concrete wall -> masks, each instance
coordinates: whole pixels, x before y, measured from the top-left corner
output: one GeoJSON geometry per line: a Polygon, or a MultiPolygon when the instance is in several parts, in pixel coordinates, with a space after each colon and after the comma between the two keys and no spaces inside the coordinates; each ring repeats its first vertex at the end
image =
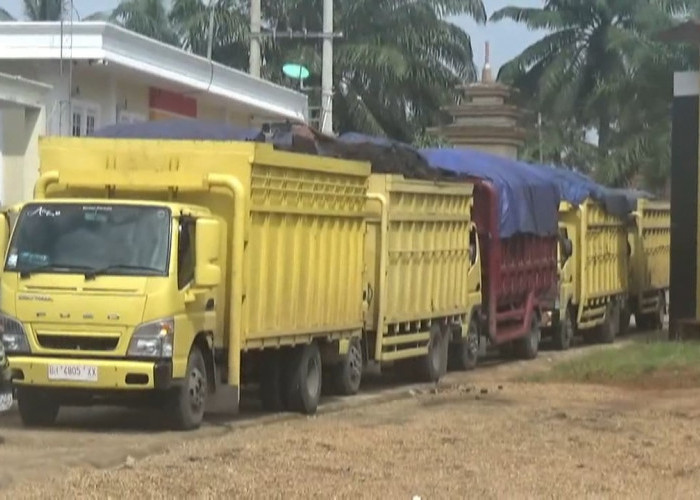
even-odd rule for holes
{"type": "MultiPolygon", "coordinates": [[[[147,120],[149,116],[149,86],[158,86],[159,82],[149,77],[102,66],[90,66],[83,62],[73,67],[72,75],[68,61],[61,64],[55,61],[0,61],[0,73],[18,76],[51,86],[45,92],[43,105],[29,107],[0,101],[0,203],[4,205],[20,202],[31,198],[39,166],[38,137],[42,135],[71,135],[70,95],[72,105],[88,104],[99,110],[95,128],[115,123],[123,113],[139,116],[147,120]]],[[[192,94],[197,100],[198,118],[218,120],[241,126],[254,126],[250,115],[223,99],[219,104],[216,97],[192,94]]]]}
{"type": "MultiPolygon", "coordinates": [[[[148,119],[149,111],[149,86],[158,86],[159,82],[145,75],[132,74],[102,66],[89,66],[84,61],[74,66],[71,74],[68,62],[64,62],[63,67],[56,61],[0,61],[0,73],[14,74],[51,85],[52,89],[46,97],[46,135],[68,135],[71,131],[71,114],[69,110],[69,94],[76,105],[85,102],[98,106],[99,114],[98,127],[116,123],[120,113],[135,113],[148,119]]],[[[198,118],[223,121],[242,126],[251,125],[251,116],[222,98],[219,103],[213,96],[199,96],[191,94],[197,100],[198,118]]]]}

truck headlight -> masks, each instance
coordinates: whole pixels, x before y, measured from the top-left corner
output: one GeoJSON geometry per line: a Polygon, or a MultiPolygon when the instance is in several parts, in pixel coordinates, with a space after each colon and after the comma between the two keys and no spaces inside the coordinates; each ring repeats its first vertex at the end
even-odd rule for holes
{"type": "Polygon", "coordinates": [[[4,347],[4,351],[9,354],[14,354],[29,353],[30,349],[25,330],[21,323],[15,319],[3,314],[0,314],[0,339],[4,347]]]}
{"type": "Polygon", "coordinates": [[[174,331],[174,320],[170,318],[140,324],[135,330],[129,345],[127,356],[131,357],[148,358],[172,358],[173,353],[174,331]]]}

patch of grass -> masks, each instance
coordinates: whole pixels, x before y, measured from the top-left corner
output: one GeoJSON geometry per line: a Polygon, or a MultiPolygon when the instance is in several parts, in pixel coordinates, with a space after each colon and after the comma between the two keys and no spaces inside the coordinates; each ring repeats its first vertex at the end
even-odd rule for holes
{"type": "Polygon", "coordinates": [[[532,375],[525,380],[533,382],[568,382],[634,386],[642,388],[671,388],[700,387],[700,342],[652,342],[648,343],[633,343],[617,349],[602,349],[588,354],[578,359],[566,361],[556,365],[549,371],[532,375]]]}

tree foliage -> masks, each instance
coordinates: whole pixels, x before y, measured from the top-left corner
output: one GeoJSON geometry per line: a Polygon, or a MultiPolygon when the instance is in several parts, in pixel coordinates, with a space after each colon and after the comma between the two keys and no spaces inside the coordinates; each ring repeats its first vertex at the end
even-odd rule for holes
{"type": "MultiPolygon", "coordinates": [[[[655,35],[698,6],[698,0],[546,0],[542,8],[505,7],[494,13],[490,20],[510,19],[524,24],[533,29],[544,29],[549,32],[541,39],[528,47],[502,68],[499,77],[517,86],[536,112],[541,112],[554,135],[579,134],[581,130],[594,128],[598,135],[597,153],[590,171],[600,180],[617,185],[628,185],[640,174],[645,178],[647,187],[656,188],[664,181],[670,166],[670,110],[673,71],[690,68],[693,62],[692,52],[683,47],[665,45],[655,40],[655,35]]],[[[572,149],[581,149],[574,140],[572,149]]]]}
{"type": "MultiPolygon", "coordinates": [[[[467,33],[445,19],[445,16],[467,14],[482,22],[486,22],[486,13],[482,0],[355,0],[335,3],[334,28],[344,36],[334,41],[334,126],[338,131],[357,130],[411,142],[442,116],[441,107],[457,99],[456,84],[476,78],[471,42],[467,33]]],[[[211,6],[207,0],[173,0],[169,10],[164,0],[124,0],[113,13],[112,19],[129,29],[202,55],[207,53],[207,34],[213,8],[214,34],[212,48],[212,59],[239,69],[247,70],[250,31],[249,24],[249,0],[215,0],[211,6]]],[[[321,41],[317,39],[302,40],[271,36],[271,32],[301,31],[322,32],[322,0],[271,0],[263,3],[263,26],[268,34],[262,40],[263,61],[262,76],[279,83],[296,85],[283,77],[281,69],[284,62],[296,62],[308,67],[313,75],[305,84],[312,88],[320,87],[321,63],[321,41]]],[[[312,101],[321,101],[317,91],[312,101]]]]}

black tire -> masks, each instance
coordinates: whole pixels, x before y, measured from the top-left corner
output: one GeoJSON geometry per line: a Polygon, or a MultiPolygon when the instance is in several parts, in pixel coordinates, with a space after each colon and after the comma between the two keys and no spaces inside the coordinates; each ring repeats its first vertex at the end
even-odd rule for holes
{"type": "Polygon", "coordinates": [[[536,358],[538,354],[541,337],[541,324],[538,314],[533,312],[529,331],[525,336],[514,341],[513,344],[515,355],[520,359],[527,360],[531,360],[536,358]]]}
{"type": "Polygon", "coordinates": [[[27,427],[48,427],[54,425],[60,410],[60,404],[42,391],[31,388],[18,387],[17,392],[18,408],[23,425],[27,427]]]}
{"type": "Polygon", "coordinates": [[[259,380],[259,393],[262,409],[267,412],[277,413],[285,410],[282,384],[284,369],[283,365],[286,353],[280,350],[271,350],[263,353],[261,361],[259,380]]]}
{"type": "Polygon", "coordinates": [[[178,430],[193,430],[200,427],[204,417],[207,396],[209,391],[206,366],[201,349],[196,345],[191,348],[188,360],[186,374],[181,386],[177,388],[171,397],[170,411],[174,428],[178,430]]]}
{"type": "Polygon", "coordinates": [[[449,347],[449,367],[454,370],[465,371],[471,370],[475,368],[478,362],[479,348],[479,328],[476,318],[472,318],[469,323],[466,334],[463,338],[460,331],[460,341],[451,343],[449,347]]]}
{"type": "Polygon", "coordinates": [[[434,323],[431,329],[428,347],[428,353],[417,360],[418,364],[418,372],[421,380],[425,382],[437,382],[447,372],[447,362],[449,342],[448,337],[439,324],[434,323]]]}
{"type": "Polygon", "coordinates": [[[657,308],[655,312],[650,315],[649,322],[651,328],[655,330],[659,330],[663,329],[663,326],[665,317],[666,307],[665,292],[661,292],[659,296],[657,308]]]}
{"type": "Polygon", "coordinates": [[[316,341],[294,348],[289,354],[289,363],[287,373],[285,377],[286,386],[285,391],[285,398],[287,406],[290,410],[309,415],[314,414],[317,410],[321,394],[323,376],[320,352],[316,341]]]}
{"type": "Polygon", "coordinates": [[[559,323],[553,333],[552,342],[554,349],[562,351],[570,349],[574,334],[574,328],[569,307],[567,307],[564,313],[564,317],[559,319],[559,323]]]}
{"type": "Polygon", "coordinates": [[[349,344],[348,351],[341,362],[333,367],[333,384],[336,391],[339,395],[348,396],[357,394],[360,388],[363,369],[363,358],[360,338],[351,338],[349,344]]]}
{"type": "Polygon", "coordinates": [[[614,342],[619,330],[620,320],[620,308],[616,301],[610,301],[607,305],[603,324],[598,328],[598,342],[609,344],[614,342]]]}

